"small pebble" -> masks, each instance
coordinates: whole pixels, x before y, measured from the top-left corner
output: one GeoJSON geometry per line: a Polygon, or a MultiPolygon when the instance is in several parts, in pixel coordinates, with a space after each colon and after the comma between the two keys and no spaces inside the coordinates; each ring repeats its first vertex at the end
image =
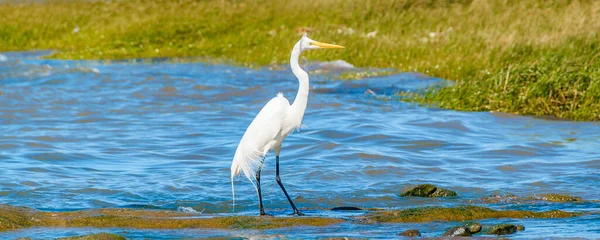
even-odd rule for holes
{"type": "Polygon", "coordinates": [[[469,225],[468,226],[468,227],[471,233],[477,233],[481,231],[482,227],[482,225],[478,223],[473,223],[469,225]]]}
{"type": "Polygon", "coordinates": [[[407,230],[403,232],[397,234],[397,235],[411,237],[417,237],[421,236],[421,234],[419,230],[415,229],[410,229],[408,230],[407,230]]]}
{"type": "Polygon", "coordinates": [[[472,234],[468,227],[461,226],[457,226],[459,227],[454,227],[446,231],[442,236],[448,236],[452,237],[457,236],[472,236],[472,234]]]}
{"type": "Polygon", "coordinates": [[[518,227],[512,224],[498,224],[490,229],[489,231],[491,234],[502,235],[512,234],[516,232],[518,229],[518,227]]]}

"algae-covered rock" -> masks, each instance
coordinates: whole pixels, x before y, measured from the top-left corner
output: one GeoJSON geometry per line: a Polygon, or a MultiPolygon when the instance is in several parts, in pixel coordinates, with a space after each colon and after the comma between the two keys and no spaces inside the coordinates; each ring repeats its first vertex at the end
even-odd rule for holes
{"type": "Polygon", "coordinates": [[[267,229],[298,226],[322,226],[339,223],[345,221],[341,219],[320,217],[303,217],[293,218],[241,216],[202,218],[170,217],[140,217],[123,214],[116,211],[111,214],[96,215],[87,213],[79,213],[74,219],[72,214],[58,214],[52,225],[56,225],[76,227],[122,228],[173,229],[192,228],[247,229],[267,229]]]}
{"type": "Polygon", "coordinates": [[[484,197],[480,199],[482,203],[490,204],[499,203],[521,203],[523,202],[521,198],[520,197],[513,194],[509,194],[501,195],[497,194],[493,194],[487,197],[484,197]]]}
{"type": "Polygon", "coordinates": [[[454,227],[448,230],[444,233],[443,232],[442,236],[448,236],[452,237],[457,236],[472,236],[473,233],[470,231],[468,227],[462,226],[457,226],[459,227],[454,227]]]}
{"type": "Polygon", "coordinates": [[[546,201],[553,202],[565,203],[566,202],[581,202],[584,200],[580,197],[577,197],[568,195],[554,194],[543,194],[539,196],[539,199],[546,201]]]}
{"type": "Polygon", "coordinates": [[[477,206],[462,206],[460,207],[447,208],[439,207],[426,207],[398,210],[375,212],[368,214],[364,217],[371,221],[378,222],[419,222],[442,221],[466,221],[479,219],[502,218],[564,218],[582,215],[579,213],[559,211],[557,210],[542,212],[538,212],[519,210],[495,210],[488,208],[477,206]]]}
{"type": "Polygon", "coordinates": [[[396,234],[400,236],[413,237],[417,237],[421,236],[421,234],[419,230],[415,229],[411,229],[407,230],[404,230],[406,231],[396,234]]]}
{"type": "Polygon", "coordinates": [[[517,226],[517,230],[520,231],[526,230],[524,229],[526,228],[522,225],[515,225],[517,226]]]}
{"type": "Polygon", "coordinates": [[[0,231],[2,231],[27,227],[30,227],[34,225],[40,225],[41,221],[36,215],[32,209],[20,207],[15,207],[8,205],[0,205],[0,231]]]}
{"type": "Polygon", "coordinates": [[[518,227],[516,225],[510,224],[499,224],[490,228],[488,232],[491,234],[500,235],[512,234],[518,231],[518,227]]]}
{"type": "Polygon", "coordinates": [[[482,225],[478,223],[469,223],[464,226],[460,226],[454,227],[446,231],[442,236],[471,236],[476,233],[480,232],[482,228],[482,225]]]}
{"type": "Polygon", "coordinates": [[[403,197],[407,196],[424,197],[438,197],[457,196],[456,192],[436,187],[435,185],[429,184],[423,184],[415,187],[404,192],[405,193],[403,193],[399,195],[403,197]]]}
{"type": "Polygon", "coordinates": [[[125,240],[126,238],[122,236],[116,234],[108,233],[95,233],[97,234],[92,234],[80,236],[61,238],[58,239],[60,240],[125,240]]]}
{"type": "Polygon", "coordinates": [[[560,203],[575,202],[573,203],[583,202],[583,199],[580,197],[558,194],[551,193],[549,194],[543,194],[535,196],[524,197],[520,197],[512,194],[502,195],[497,195],[495,194],[488,197],[484,197],[480,199],[482,203],[490,204],[493,203],[504,203],[519,204],[534,203],[539,201],[556,202],[560,203]]]}
{"type": "Polygon", "coordinates": [[[0,231],[37,226],[52,227],[85,227],[108,228],[136,228],[159,229],[204,228],[214,228],[264,229],[299,226],[322,226],[344,222],[344,219],[322,217],[280,218],[276,217],[268,218],[245,216],[237,216],[225,217],[217,216],[210,218],[195,218],[196,215],[182,212],[135,209],[98,209],[68,212],[42,212],[27,208],[15,207],[7,205],[0,205],[0,231]]]}

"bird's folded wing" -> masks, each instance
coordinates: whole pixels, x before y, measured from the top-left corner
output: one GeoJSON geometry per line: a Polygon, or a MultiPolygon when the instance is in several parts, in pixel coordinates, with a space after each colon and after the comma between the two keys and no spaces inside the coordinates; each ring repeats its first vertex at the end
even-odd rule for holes
{"type": "Polygon", "coordinates": [[[249,126],[241,140],[236,151],[232,165],[236,166],[253,184],[256,179],[256,173],[261,166],[266,153],[274,146],[276,137],[281,133],[282,124],[285,119],[288,110],[290,106],[288,100],[284,98],[280,93],[275,98],[271,99],[261,110],[249,126]]]}

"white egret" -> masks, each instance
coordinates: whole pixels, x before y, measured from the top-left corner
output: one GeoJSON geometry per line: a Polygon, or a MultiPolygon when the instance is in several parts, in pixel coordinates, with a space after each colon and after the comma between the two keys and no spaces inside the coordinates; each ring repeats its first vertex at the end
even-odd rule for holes
{"type": "Polygon", "coordinates": [[[315,41],[309,38],[305,34],[295,45],[291,53],[290,62],[291,70],[297,78],[299,83],[299,88],[294,102],[290,105],[289,101],[280,93],[269,101],[260,111],[248,127],[241,140],[234,155],[231,167],[231,177],[233,201],[235,206],[234,182],[234,178],[242,172],[253,184],[258,194],[260,215],[265,215],[262,199],[260,180],[260,174],[267,153],[271,150],[275,151],[276,159],[276,181],[283,191],[294,211],[294,214],[303,215],[296,207],[282,184],[279,173],[279,156],[282,142],[293,130],[300,127],[306,109],[309,90],[309,78],[307,73],[299,66],[298,61],[300,55],[303,51],[322,48],[345,48],[342,46],[323,43],[315,41]]]}

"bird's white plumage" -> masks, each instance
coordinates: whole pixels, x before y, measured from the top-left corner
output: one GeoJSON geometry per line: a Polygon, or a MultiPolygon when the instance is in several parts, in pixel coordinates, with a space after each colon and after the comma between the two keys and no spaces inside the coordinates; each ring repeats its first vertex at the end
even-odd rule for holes
{"type": "Polygon", "coordinates": [[[242,138],[235,153],[232,164],[232,176],[236,176],[243,172],[248,179],[254,184],[255,176],[261,165],[264,157],[272,148],[280,146],[283,140],[290,132],[285,132],[289,127],[286,120],[290,107],[289,102],[280,92],[276,97],[272,98],[261,110],[249,126],[242,138]]]}
{"type": "MultiPolygon", "coordinates": [[[[298,128],[302,125],[302,121],[307,104],[309,89],[309,81],[308,74],[299,66],[298,61],[300,54],[306,50],[322,48],[344,48],[341,46],[322,43],[309,39],[305,34],[294,46],[291,54],[290,61],[291,70],[297,78],[299,83],[298,91],[292,105],[281,93],[269,101],[260,111],[251,123],[244,134],[236,150],[231,167],[231,179],[233,199],[235,204],[234,178],[242,172],[250,180],[260,196],[256,183],[257,177],[257,173],[261,168],[266,155],[270,150],[274,150],[278,157],[283,140],[294,130],[298,128]]],[[[299,214],[298,209],[294,210],[299,214]]]]}
{"type": "Polygon", "coordinates": [[[270,150],[275,148],[279,150],[282,142],[289,133],[296,127],[288,121],[291,108],[288,100],[280,93],[266,104],[251,123],[244,134],[237,148],[232,162],[231,171],[231,178],[233,201],[233,205],[235,206],[234,178],[242,172],[249,179],[253,186],[257,189],[255,181],[257,171],[261,168],[266,155],[270,150]]]}

